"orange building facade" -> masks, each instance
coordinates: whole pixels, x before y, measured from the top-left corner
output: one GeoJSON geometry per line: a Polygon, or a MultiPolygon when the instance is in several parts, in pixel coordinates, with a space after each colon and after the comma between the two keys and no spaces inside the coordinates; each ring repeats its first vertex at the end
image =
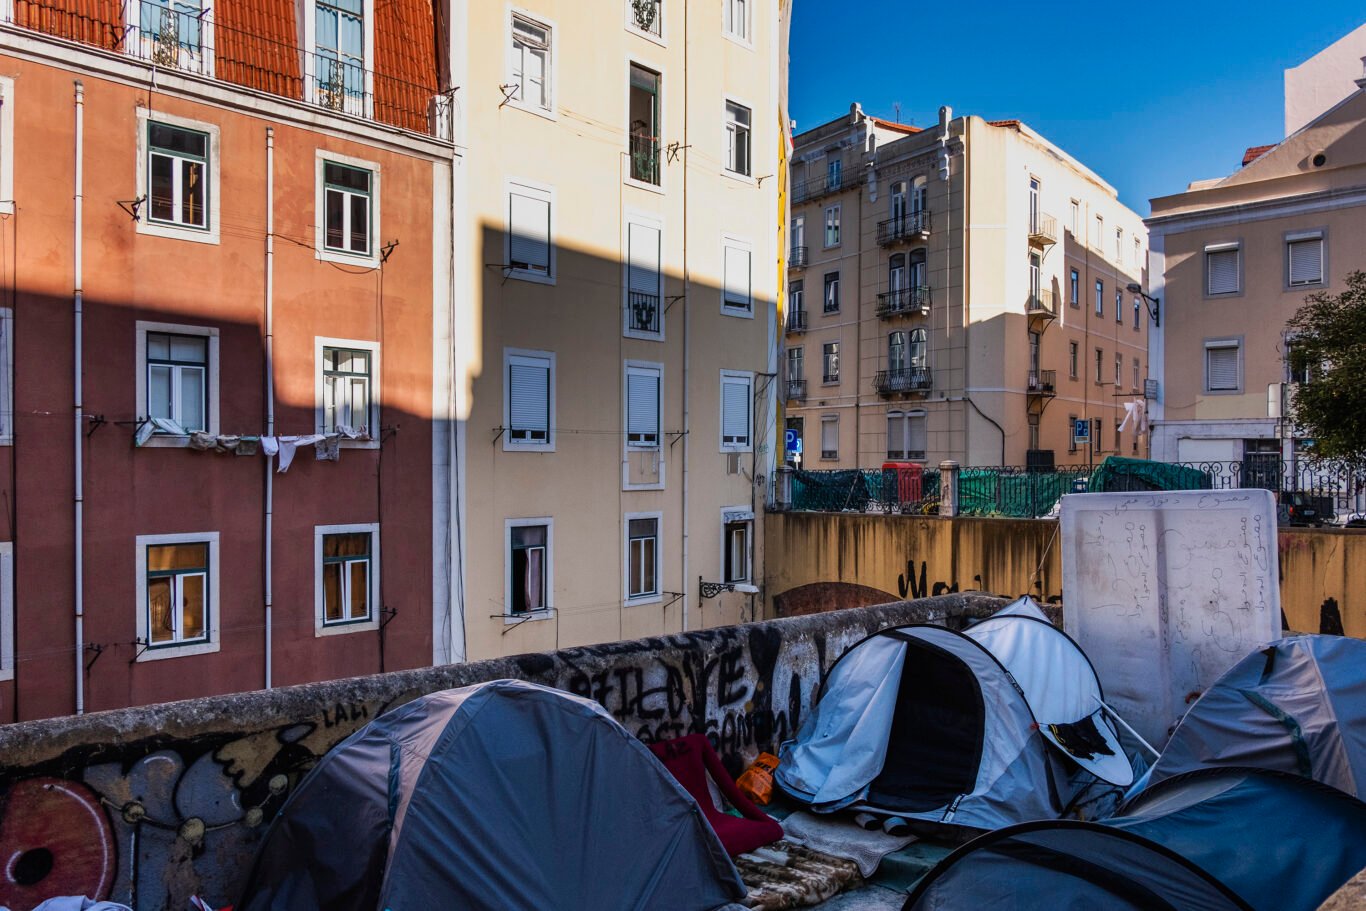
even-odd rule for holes
{"type": "Polygon", "coordinates": [[[443,22],[423,0],[230,0],[221,7],[197,0],[0,0],[0,504],[0,722],[430,665],[450,601],[440,561],[449,537],[442,485],[449,479],[449,375],[453,143],[443,22]]]}

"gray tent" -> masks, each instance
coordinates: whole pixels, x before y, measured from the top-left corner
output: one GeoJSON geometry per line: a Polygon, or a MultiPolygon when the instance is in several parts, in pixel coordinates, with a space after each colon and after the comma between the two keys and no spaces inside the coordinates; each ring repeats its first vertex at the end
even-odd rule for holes
{"type": "Polygon", "coordinates": [[[1102,692],[1094,670],[1078,646],[1026,597],[961,633],[938,626],[916,625],[883,630],[858,643],[838,659],[825,680],[816,708],[804,721],[794,741],[783,744],[775,779],[786,792],[821,813],[851,807],[937,823],[988,829],[1032,819],[1057,819],[1089,777],[1078,783],[1072,779],[1066,756],[1100,779],[1127,787],[1133,773],[1107,717],[1101,713],[1102,692]]]}
{"type": "Polygon", "coordinates": [[[1218,679],[1186,713],[1148,776],[1149,785],[1202,767],[1242,766],[1289,772],[1314,779],[1358,798],[1366,794],[1366,641],[1322,634],[1287,637],[1247,656],[1218,679]]]}
{"type": "Polygon", "coordinates": [[[333,749],[298,786],[267,833],[239,909],[324,909],[328,911],[435,908],[480,911],[647,909],[662,911],[706,911],[745,897],[744,885],[694,800],[648,751],[596,703],[528,682],[504,680],[424,696],[383,715],[333,749]]]}

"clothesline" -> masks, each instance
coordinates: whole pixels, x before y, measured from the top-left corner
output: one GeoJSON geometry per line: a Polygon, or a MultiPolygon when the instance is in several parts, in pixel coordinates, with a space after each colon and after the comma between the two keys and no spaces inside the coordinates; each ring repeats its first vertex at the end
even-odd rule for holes
{"type": "Polygon", "coordinates": [[[139,425],[134,436],[135,445],[141,447],[159,433],[188,438],[188,447],[198,451],[212,451],[247,456],[261,454],[271,459],[278,457],[278,474],[287,472],[300,448],[313,445],[317,461],[339,461],[341,440],[368,441],[372,440],[367,427],[353,428],[340,424],[332,432],[297,435],[264,435],[214,434],[202,431],[188,431],[177,422],[167,418],[149,418],[139,425]]]}

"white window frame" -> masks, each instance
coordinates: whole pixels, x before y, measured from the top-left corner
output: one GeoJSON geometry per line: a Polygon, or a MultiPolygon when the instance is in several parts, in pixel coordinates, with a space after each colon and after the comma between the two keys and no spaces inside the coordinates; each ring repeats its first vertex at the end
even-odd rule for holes
{"type": "Polygon", "coordinates": [[[136,609],[136,631],[139,644],[135,661],[143,662],[217,652],[221,649],[221,625],[222,603],[220,596],[220,537],[218,532],[208,532],[154,535],[139,535],[135,537],[136,609]],[[207,626],[207,641],[176,645],[146,647],[150,640],[148,605],[147,548],[151,546],[186,543],[207,543],[209,556],[209,578],[206,592],[208,621],[207,626]]]}
{"type": "Polygon", "coordinates": [[[822,224],[822,230],[823,250],[841,246],[842,242],[842,204],[835,204],[824,208],[822,224]],[[833,212],[834,217],[832,226],[831,216],[833,212]],[[831,239],[833,231],[833,242],[831,239]]]}
{"type": "Polygon", "coordinates": [[[1207,299],[1214,299],[1241,296],[1244,290],[1244,260],[1241,240],[1232,242],[1208,244],[1203,248],[1202,266],[1203,270],[1203,296],[1207,299]],[[1211,292],[1210,287],[1211,274],[1210,265],[1211,255],[1232,252],[1236,258],[1236,286],[1229,291],[1211,292]]]}
{"type": "Polygon", "coordinates": [[[136,111],[137,126],[136,149],[136,179],[137,199],[142,200],[136,223],[136,231],[141,234],[215,245],[220,244],[220,213],[222,200],[220,174],[221,142],[220,129],[217,125],[138,107],[136,111]],[[150,191],[149,180],[150,148],[149,141],[149,121],[208,134],[208,149],[206,203],[208,222],[206,228],[186,227],[151,221],[148,200],[150,191]]]}
{"type": "Polygon", "coordinates": [[[555,452],[557,443],[556,424],[556,355],[553,351],[513,348],[505,348],[502,363],[503,411],[503,450],[509,452],[555,452]],[[542,443],[518,440],[514,441],[511,437],[511,389],[509,369],[515,359],[546,361],[549,365],[547,414],[548,421],[546,442],[542,443]]]}
{"type": "Polygon", "coordinates": [[[820,417],[820,438],[819,459],[827,461],[837,461],[839,457],[839,414],[825,414],[820,417]],[[831,425],[835,428],[834,432],[835,450],[826,450],[824,446],[825,438],[825,429],[827,425],[831,425]]]}
{"type": "MultiPolygon", "coordinates": [[[[176,69],[212,78],[214,74],[214,49],[217,45],[214,33],[214,3],[210,0],[200,0],[201,12],[198,17],[201,26],[200,47],[198,53],[177,50],[176,69]]],[[[144,33],[141,15],[143,4],[142,0],[128,0],[126,7],[128,33],[123,42],[129,54],[146,61],[156,60],[154,49],[159,37],[154,32],[144,33]]],[[[0,2],[0,14],[13,10],[10,2],[0,2]]]]}
{"type": "Polygon", "coordinates": [[[822,385],[838,385],[841,381],[841,351],[840,338],[822,342],[821,352],[822,356],[822,385]],[[832,355],[833,359],[834,373],[830,373],[829,369],[832,363],[832,355]]]}
{"type": "Polygon", "coordinates": [[[378,449],[380,432],[381,354],[379,343],[374,341],[315,336],[315,433],[325,433],[324,383],[324,348],[339,348],[367,351],[370,355],[369,404],[367,426],[371,440],[349,440],[343,437],[339,443],[346,448],[378,449]]]}
{"type": "Polygon", "coordinates": [[[1208,338],[1204,340],[1202,346],[1203,354],[1202,371],[1203,375],[1202,394],[1207,395],[1238,395],[1243,393],[1245,381],[1244,376],[1245,366],[1243,337],[1208,338]],[[1236,365],[1236,387],[1227,389],[1215,389],[1211,387],[1209,364],[1209,350],[1214,349],[1231,349],[1235,349],[1236,365]]]}
{"type": "Polygon", "coordinates": [[[314,526],[315,638],[375,630],[379,628],[381,608],[380,599],[380,583],[381,559],[379,522],[314,526]],[[365,533],[370,535],[370,544],[368,580],[370,617],[364,620],[327,621],[323,577],[323,538],[328,535],[365,533]]]}
{"type": "Polygon", "coordinates": [[[722,171],[724,175],[750,183],[756,183],[754,178],[756,151],[756,124],[753,105],[727,94],[723,99],[722,171]],[[730,143],[731,125],[736,123],[736,133],[739,128],[738,122],[732,119],[729,109],[730,104],[746,110],[749,115],[749,122],[745,129],[748,139],[746,147],[747,157],[743,170],[731,169],[730,143]]]}
{"type": "Polygon", "coordinates": [[[508,625],[553,618],[555,614],[554,597],[554,519],[550,517],[506,518],[503,553],[501,562],[504,588],[503,609],[504,624],[508,625]],[[513,527],[546,526],[546,536],[544,570],[544,582],[545,608],[514,614],[510,611],[512,596],[511,573],[511,540],[513,527]]]}
{"type": "Polygon", "coordinates": [[[664,429],[665,383],[664,363],[629,359],[624,364],[622,387],[622,409],[623,467],[622,490],[661,490],[665,488],[664,429]],[[629,427],[629,391],[628,378],[633,373],[654,375],[658,383],[659,402],[657,415],[658,427],[658,442],[654,445],[632,444],[627,431],[629,427]],[[642,454],[654,454],[656,458],[657,480],[644,483],[631,482],[632,460],[642,458],[642,454]]]}
{"type": "Polygon", "coordinates": [[[556,23],[540,14],[518,6],[509,5],[505,8],[504,29],[505,64],[502,78],[506,86],[511,87],[515,64],[513,48],[514,28],[514,19],[522,19],[531,27],[546,30],[547,36],[545,75],[546,89],[546,107],[515,96],[509,96],[506,106],[552,120],[558,120],[556,105],[557,87],[557,69],[556,36],[558,27],[556,23]]]}
{"type": "MultiPolygon", "coordinates": [[[[217,436],[220,432],[220,385],[219,381],[220,361],[219,328],[138,320],[135,324],[136,346],[135,412],[140,420],[147,418],[147,335],[161,333],[207,337],[208,362],[206,372],[206,392],[207,433],[217,436]]],[[[189,442],[189,435],[155,433],[142,444],[141,448],[185,448],[189,442]]]]}
{"type": "Polygon", "coordinates": [[[663,511],[658,511],[626,512],[623,517],[623,603],[627,606],[650,604],[663,602],[664,588],[662,579],[663,563],[663,511]],[[633,596],[631,592],[632,553],[631,548],[630,525],[632,520],[651,520],[656,522],[655,530],[654,575],[656,591],[633,596]]]}
{"type": "Polygon", "coordinates": [[[666,328],[664,291],[665,287],[664,264],[664,253],[666,242],[663,220],[658,217],[628,210],[622,228],[622,278],[623,336],[650,341],[664,341],[666,328]],[[656,292],[658,300],[658,333],[633,329],[630,311],[631,229],[632,225],[659,231],[659,256],[656,272],[656,292]]]}
{"type": "Polygon", "coordinates": [[[1072,339],[1069,343],[1068,356],[1069,378],[1074,380],[1079,378],[1079,343],[1072,339]]]}
{"type": "Polygon", "coordinates": [[[724,37],[741,46],[753,50],[753,32],[755,20],[753,6],[759,0],[723,0],[722,6],[722,19],[721,30],[724,37]],[[743,33],[734,31],[730,26],[734,21],[733,11],[738,4],[743,6],[742,24],[743,33]]]}
{"type": "Polygon", "coordinates": [[[659,28],[659,35],[640,28],[636,21],[632,4],[632,0],[624,0],[625,28],[630,33],[661,46],[667,46],[667,18],[664,14],[664,0],[653,0],[656,7],[656,22],[659,28]]]}
{"type": "Polygon", "coordinates": [[[1096,279],[1094,284],[1095,298],[1095,315],[1103,318],[1104,314],[1103,310],[1104,304],[1104,283],[1103,279],[1096,279]]]}
{"type": "Polygon", "coordinates": [[[14,407],[14,376],[13,337],[14,323],[12,308],[0,308],[0,357],[3,361],[0,365],[0,409],[4,410],[0,418],[0,446],[13,445],[15,416],[14,407]]]}
{"type": "MultiPolygon", "coordinates": [[[[16,103],[13,77],[0,76],[0,214],[9,215],[15,212],[13,173],[14,165],[14,108],[16,103]]],[[[0,12],[13,9],[8,0],[0,0],[0,12]]]]}
{"type": "Polygon", "coordinates": [[[718,565],[718,576],[722,582],[732,582],[736,584],[752,584],[754,563],[754,512],[748,505],[723,506],[721,512],[720,561],[718,565]],[[729,545],[727,525],[745,525],[745,555],[746,565],[743,579],[726,579],[726,556],[729,545]]]}
{"type": "Polygon", "coordinates": [[[317,260],[375,267],[379,266],[381,241],[381,166],[375,162],[318,149],[315,154],[315,251],[317,260]],[[370,251],[364,254],[328,249],[326,245],[326,193],[325,166],[330,163],[367,171],[371,174],[370,209],[370,251]]]}
{"type": "Polygon", "coordinates": [[[756,311],[754,289],[755,266],[753,245],[749,240],[732,235],[723,235],[721,246],[721,278],[720,311],[723,315],[740,318],[754,319],[756,311]],[[744,308],[726,303],[726,267],[729,248],[747,253],[749,258],[749,287],[748,306],[744,308]]]}
{"type": "MultiPolygon", "coordinates": [[[[658,131],[657,141],[659,152],[659,180],[658,184],[640,180],[631,176],[631,166],[629,158],[625,165],[624,184],[658,195],[666,195],[666,180],[668,175],[666,149],[664,141],[664,126],[667,117],[665,88],[666,78],[665,67],[645,56],[636,54],[625,57],[627,77],[625,81],[625,92],[623,98],[623,122],[626,126],[628,157],[630,153],[631,97],[631,67],[647,71],[658,78],[658,89],[656,96],[658,131]]],[[[647,38],[651,36],[636,32],[647,38]]]]}
{"type": "Polygon", "coordinates": [[[16,670],[14,612],[14,570],[13,541],[0,542],[0,681],[14,679],[16,670]]]}
{"type": "Polygon", "coordinates": [[[722,370],[720,372],[718,426],[718,441],[719,451],[724,453],[739,452],[752,452],[755,432],[754,395],[754,373],[749,371],[722,370]],[[725,388],[727,383],[743,382],[747,389],[748,436],[744,443],[727,443],[724,438],[725,396],[725,388]]]}
{"type": "Polygon", "coordinates": [[[1291,232],[1284,235],[1285,261],[1285,289],[1296,291],[1307,288],[1322,288],[1328,284],[1328,250],[1326,240],[1327,232],[1321,228],[1315,230],[1291,232]],[[1314,281],[1293,282],[1292,263],[1292,252],[1295,245],[1317,242],[1319,246],[1319,278],[1314,281]]]}
{"type": "Polygon", "coordinates": [[[504,273],[509,278],[530,282],[551,285],[556,284],[557,270],[556,220],[556,194],[554,188],[548,185],[520,179],[509,178],[505,182],[503,198],[505,217],[504,242],[504,273]],[[548,207],[547,260],[547,273],[543,274],[527,269],[514,268],[512,264],[512,246],[511,199],[514,192],[545,201],[548,207]]]}
{"type": "MultiPolygon", "coordinates": [[[[349,104],[337,112],[370,119],[373,115],[374,87],[373,83],[376,60],[376,50],[374,34],[375,16],[375,0],[363,0],[363,62],[364,84],[362,103],[356,110],[349,109],[349,104]]],[[[321,103],[321,94],[318,87],[316,30],[317,6],[316,0],[303,0],[304,93],[306,102],[327,111],[336,110],[321,103]]]]}

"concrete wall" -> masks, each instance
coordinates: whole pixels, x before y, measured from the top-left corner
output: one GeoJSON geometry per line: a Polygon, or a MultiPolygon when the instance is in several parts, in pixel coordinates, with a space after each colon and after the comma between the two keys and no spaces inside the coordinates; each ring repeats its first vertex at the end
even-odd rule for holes
{"type": "Polygon", "coordinates": [[[510,677],[532,680],[596,699],[631,732],[647,742],[699,730],[710,737],[734,773],[758,753],[791,736],[810,707],[819,678],[841,653],[869,633],[891,625],[929,621],[959,626],[965,617],[989,615],[1001,602],[981,596],[953,596],[603,645],[147,707],[0,727],[0,842],[15,859],[5,869],[30,871],[22,884],[12,875],[0,876],[0,905],[25,911],[52,894],[83,894],[125,902],[141,909],[182,909],[191,894],[202,894],[215,908],[236,900],[267,825],[300,780],[327,750],[389,708],[435,690],[510,677]],[[45,857],[53,862],[45,875],[35,876],[45,857]]]}
{"type": "MultiPolygon", "coordinates": [[[[1046,602],[1062,602],[1060,548],[1053,520],[1031,520],[790,513],[768,515],[769,571],[765,586],[772,612],[781,617],[878,603],[888,599],[982,590],[1011,598],[1026,593],[1046,602]]],[[[1280,529],[1279,536],[1282,609],[1290,630],[1366,636],[1366,532],[1344,529],[1280,529]]]]}

